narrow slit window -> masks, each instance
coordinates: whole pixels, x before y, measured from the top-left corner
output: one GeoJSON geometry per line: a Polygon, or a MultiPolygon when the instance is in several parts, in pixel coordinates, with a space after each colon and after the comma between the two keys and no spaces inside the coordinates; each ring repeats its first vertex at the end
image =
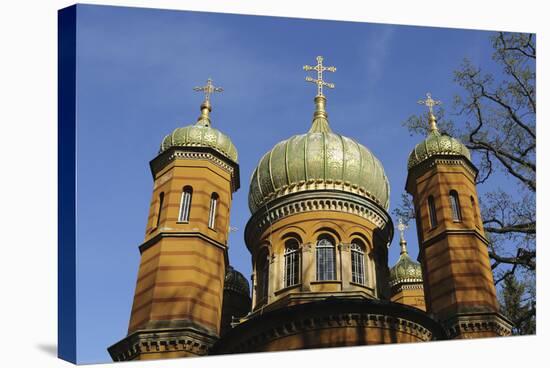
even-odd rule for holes
{"type": "Polygon", "coordinates": [[[363,285],[365,284],[365,273],[364,246],[360,240],[355,240],[351,245],[352,282],[363,285]]]}
{"type": "Polygon", "coordinates": [[[293,238],[286,241],[285,244],[284,262],[285,264],[284,281],[285,287],[289,287],[298,284],[300,281],[300,261],[299,244],[298,240],[293,238]]]}
{"type": "Polygon", "coordinates": [[[259,300],[260,302],[266,299],[268,295],[269,281],[269,255],[267,251],[263,251],[258,259],[257,268],[259,270],[258,291],[259,300]]]}
{"type": "Polygon", "coordinates": [[[324,236],[319,238],[316,248],[317,276],[317,280],[323,281],[336,279],[335,254],[335,245],[334,240],[328,236],[324,236]]]}
{"type": "Polygon", "coordinates": [[[163,205],[164,199],[164,192],[161,192],[159,195],[159,199],[158,212],[156,224],[156,227],[158,227],[160,223],[160,220],[162,212],[163,205]]]}
{"type": "Polygon", "coordinates": [[[475,225],[478,226],[479,222],[478,214],[474,197],[472,196],[470,197],[472,209],[474,217],[475,225]]]}
{"type": "Polygon", "coordinates": [[[214,229],[215,229],[216,214],[217,210],[218,201],[219,197],[217,193],[213,193],[211,197],[210,203],[209,220],[208,224],[209,228],[214,229]]]}
{"type": "Polygon", "coordinates": [[[455,190],[451,190],[449,194],[450,206],[451,204],[452,218],[453,222],[461,222],[462,220],[460,205],[458,194],[455,190]]]}
{"type": "Polygon", "coordinates": [[[438,224],[437,214],[436,212],[435,201],[433,196],[429,196],[428,201],[428,207],[430,223],[431,228],[435,228],[438,224]]]}
{"type": "Polygon", "coordinates": [[[179,222],[189,222],[192,194],[192,188],[189,186],[184,187],[184,188],[182,192],[178,219],[179,222]]]}

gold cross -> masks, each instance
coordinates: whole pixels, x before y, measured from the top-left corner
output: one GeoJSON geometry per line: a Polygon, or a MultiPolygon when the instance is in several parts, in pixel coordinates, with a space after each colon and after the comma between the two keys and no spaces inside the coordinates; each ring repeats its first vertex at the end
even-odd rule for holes
{"type": "Polygon", "coordinates": [[[401,239],[404,239],[404,232],[408,227],[409,226],[405,225],[402,218],[399,218],[399,223],[397,227],[400,232],[401,236],[401,239]]]}
{"type": "Polygon", "coordinates": [[[419,100],[418,103],[424,105],[428,107],[430,114],[433,114],[433,107],[441,104],[441,101],[437,100],[433,100],[431,95],[429,92],[425,94],[427,96],[426,100],[419,100]]]}
{"type": "Polygon", "coordinates": [[[212,83],[212,79],[208,77],[207,83],[205,86],[199,87],[194,87],[193,90],[199,92],[204,92],[205,94],[205,102],[209,102],[211,94],[215,92],[223,92],[223,88],[219,87],[215,87],[212,83]]]}
{"type": "Polygon", "coordinates": [[[317,66],[304,65],[302,70],[309,71],[313,70],[317,71],[317,79],[314,79],[308,76],[304,80],[317,84],[318,90],[317,96],[323,96],[323,85],[329,88],[333,88],[336,86],[332,83],[328,83],[323,80],[323,72],[326,71],[335,72],[337,67],[332,66],[326,67],[322,65],[323,60],[323,56],[317,56],[316,61],[317,59],[317,66]]]}

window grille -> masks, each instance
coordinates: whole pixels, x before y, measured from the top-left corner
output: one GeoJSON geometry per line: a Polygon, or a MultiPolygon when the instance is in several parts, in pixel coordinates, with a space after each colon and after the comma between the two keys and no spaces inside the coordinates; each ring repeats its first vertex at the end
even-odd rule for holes
{"type": "Polygon", "coordinates": [[[360,246],[360,241],[355,240],[351,245],[352,272],[352,282],[363,285],[365,284],[365,272],[364,251],[364,247],[360,246]]]}
{"type": "Polygon", "coordinates": [[[285,265],[284,280],[285,287],[289,287],[298,284],[300,281],[300,258],[299,245],[297,239],[290,239],[286,241],[285,246],[284,261],[285,265]]]}
{"type": "Polygon", "coordinates": [[[182,190],[178,220],[180,222],[189,222],[190,211],[192,194],[192,188],[187,186],[182,190]]]}
{"type": "Polygon", "coordinates": [[[210,203],[210,207],[208,224],[209,228],[213,229],[215,228],[216,214],[218,201],[219,197],[217,193],[213,193],[211,197],[210,203]]]}
{"type": "Polygon", "coordinates": [[[328,280],[336,280],[335,255],[335,247],[334,242],[330,237],[319,238],[319,240],[317,243],[316,250],[317,272],[317,280],[323,281],[328,280]]]}
{"type": "Polygon", "coordinates": [[[462,220],[459,201],[458,194],[455,190],[452,190],[449,194],[449,198],[451,206],[452,214],[452,218],[454,222],[461,222],[462,220]]]}

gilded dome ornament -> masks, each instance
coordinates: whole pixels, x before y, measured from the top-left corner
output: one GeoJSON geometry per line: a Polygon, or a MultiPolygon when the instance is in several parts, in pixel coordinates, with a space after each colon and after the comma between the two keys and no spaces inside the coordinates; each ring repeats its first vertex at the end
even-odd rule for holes
{"type": "Polygon", "coordinates": [[[399,222],[397,227],[400,233],[400,244],[401,250],[399,260],[390,270],[389,285],[392,287],[398,284],[405,283],[419,283],[423,282],[422,275],[421,265],[410,258],[407,248],[407,243],[404,236],[404,232],[408,227],[400,217],[399,222]]]}
{"type": "Polygon", "coordinates": [[[230,290],[241,294],[250,297],[250,287],[248,281],[239,271],[235,270],[232,266],[228,266],[225,276],[224,283],[224,290],[230,290]]]}
{"type": "Polygon", "coordinates": [[[318,56],[316,66],[306,65],[302,68],[306,71],[317,71],[317,80],[307,76],[305,81],[317,84],[317,94],[314,99],[315,109],[310,130],[305,134],[296,135],[278,143],[262,157],[251,178],[249,197],[249,208],[253,214],[272,200],[298,192],[317,191],[321,190],[353,193],[368,198],[386,211],[389,206],[389,183],[381,163],[368,149],[353,139],[334,133],[330,127],[326,110],[326,98],[323,93],[323,87],[334,88],[335,84],[326,82],[323,78],[323,71],[336,72],[335,66],[324,66],[322,57],[318,56]]]}
{"type": "Polygon", "coordinates": [[[204,92],[205,98],[200,107],[201,113],[195,124],[175,129],[172,133],[166,136],[161,143],[159,154],[172,147],[200,147],[211,148],[218,152],[223,156],[236,163],[238,159],[237,151],[230,138],[218,130],[211,127],[211,123],[210,114],[212,110],[212,106],[210,102],[211,95],[216,92],[223,92],[223,88],[214,86],[210,77],[205,86],[192,88],[196,92],[204,92]]]}
{"type": "Polygon", "coordinates": [[[408,168],[409,170],[417,165],[433,156],[438,156],[442,155],[447,156],[462,156],[471,161],[471,155],[467,147],[457,139],[440,132],[437,126],[437,120],[433,112],[433,107],[441,104],[441,101],[432,99],[431,93],[426,93],[427,98],[424,100],[419,100],[418,104],[425,105],[428,109],[429,132],[425,140],[416,145],[409,156],[408,163],[408,168]]]}

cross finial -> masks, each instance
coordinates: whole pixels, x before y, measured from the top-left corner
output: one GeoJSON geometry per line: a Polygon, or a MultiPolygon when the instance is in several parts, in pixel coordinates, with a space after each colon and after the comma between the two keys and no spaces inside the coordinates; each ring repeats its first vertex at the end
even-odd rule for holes
{"type": "Polygon", "coordinates": [[[399,222],[397,227],[400,233],[400,238],[404,240],[404,231],[409,227],[404,223],[402,218],[399,218],[399,222]]]}
{"type": "Polygon", "coordinates": [[[317,56],[316,61],[317,59],[317,65],[313,66],[309,65],[304,65],[302,70],[309,71],[313,70],[317,71],[317,79],[313,79],[312,77],[306,76],[305,80],[317,84],[318,91],[317,97],[323,96],[323,85],[329,88],[333,88],[336,86],[332,83],[328,83],[323,80],[323,72],[326,71],[335,72],[337,67],[331,66],[323,66],[323,60],[324,60],[322,56],[317,56]]]}
{"type": "Polygon", "coordinates": [[[433,107],[441,104],[441,101],[432,99],[431,93],[427,92],[426,95],[427,98],[424,100],[419,100],[418,103],[424,105],[428,107],[430,114],[434,115],[433,114],[433,107]]]}
{"type": "Polygon", "coordinates": [[[433,113],[433,107],[441,104],[441,101],[432,99],[432,97],[430,93],[429,92],[425,94],[427,98],[424,100],[419,100],[418,103],[427,106],[429,110],[429,114],[428,115],[430,127],[429,129],[431,133],[437,134],[438,130],[436,122],[436,118],[434,114],[433,113]]]}
{"type": "Polygon", "coordinates": [[[405,253],[409,253],[407,251],[406,244],[407,244],[404,236],[404,232],[408,227],[404,222],[402,218],[399,218],[399,222],[397,227],[400,233],[400,238],[401,254],[405,253]]]}
{"type": "Polygon", "coordinates": [[[223,88],[219,87],[215,87],[212,83],[212,79],[208,77],[207,83],[205,86],[199,87],[194,87],[193,90],[199,92],[204,92],[205,94],[205,102],[209,104],[211,94],[215,93],[216,92],[223,92],[223,88]]]}

